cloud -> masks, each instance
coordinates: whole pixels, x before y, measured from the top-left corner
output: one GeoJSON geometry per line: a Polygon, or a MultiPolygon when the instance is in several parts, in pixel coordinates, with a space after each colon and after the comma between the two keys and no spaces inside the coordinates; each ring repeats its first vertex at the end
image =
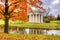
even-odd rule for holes
{"type": "Polygon", "coordinates": [[[59,0],[53,0],[52,5],[58,4],[59,2],[59,0]]]}
{"type": "Polygon", "coordinates": [[[48,9],[46,8],[50,7],[51,9],[51,10],[49,14],[51,14],[55,16],[58,16],[56,15],[60,14],[60,0],[42,0],[44,5],[43,4],[44,8],[48,9]]]}

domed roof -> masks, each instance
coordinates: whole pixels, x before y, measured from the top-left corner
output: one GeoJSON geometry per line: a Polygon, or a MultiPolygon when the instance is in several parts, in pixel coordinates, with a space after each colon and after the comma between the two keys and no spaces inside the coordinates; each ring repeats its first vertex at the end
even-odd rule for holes
{"type": "Polygon", "coordinates": [[[43,8],[39,9],[35,8],[36,7],[31,7],[35,14],[36,13],[43,12],[41,13],[45,12],[43,8]]]}
{"type": "Polygon", "coordinates": [[[34,12],[34,13],[38,13],[39,12],[37,8],[33,7],[31,7],[34,12]]]}

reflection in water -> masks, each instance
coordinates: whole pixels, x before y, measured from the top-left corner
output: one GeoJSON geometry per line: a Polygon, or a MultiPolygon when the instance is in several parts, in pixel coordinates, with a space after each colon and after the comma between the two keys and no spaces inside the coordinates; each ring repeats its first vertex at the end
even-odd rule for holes
{"type": "Polygon", "coordinates": [[[60,30],[45,30],[35,29],[31,30],[33,29],[26,29],[27,34],[47,34],[52,35],[52,34],[55,35],[60,35],[60,30]],[[38,33],[36,33],[36,32],[37,32],[38,33]]]}
{"type": "Polygon", "coordinates": [[[29,29],[25,29],[26,33],[29,34],[29,29]]]}
{"type": "Polygon", "coordinates": [[[24,34],[46,34],[53,35],[51,34],[56,35],[60,35],[60,30],[47,30],[35,29],[27,29],[21,28],[23,29],[20,28],[16,28],[18,29],[13,29],[8,32],[13,33],[24,34]]]}
{"type": "Polygon", "coordinates": [[[51,34],[49,35],[53,34],[56,35],[60,35],[60,30],[47,30],[47,34],[51,34]]]}

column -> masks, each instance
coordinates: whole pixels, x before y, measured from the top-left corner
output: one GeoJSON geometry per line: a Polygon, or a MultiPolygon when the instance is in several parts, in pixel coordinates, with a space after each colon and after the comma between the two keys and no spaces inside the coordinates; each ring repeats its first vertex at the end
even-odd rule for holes
{"type": "Polygon", "coordinates": [[[43,23],[43,15],[41,13],[41,23],[43,23]]]}
{"type": "Polygon", "coordinates": [[[40,24],[41,22],[41,13],[40,15],[40,24]]]}
{"type": "Polygon", "coordinates": [[[32,20],[34,24],[34,14],[33,16],[33,20],[32,20]]]}
{"type": "Polygon", "coordinates": [[[32,22],[31,19],[32,21],[32,17],[30,13],[29,18],[29,22],[32,22]]]}
{"type": "Polygon", "coordinates": [[[30,21],[30,14],[29,16],[29,23],[30,21]]]}
{"type": "Polygon", "coordinates": [[[39,24],[40,22],[40,13],[39,15],[39,24]]]}
{"type": "Polygon", "coordinates": [[[37,13],[36,15],[36,24],[37,22],[37,13]]]}

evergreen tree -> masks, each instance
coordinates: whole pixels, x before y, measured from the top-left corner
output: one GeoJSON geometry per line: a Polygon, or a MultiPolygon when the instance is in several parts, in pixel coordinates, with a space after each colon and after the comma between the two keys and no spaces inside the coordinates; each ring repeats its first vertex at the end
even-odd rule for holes
{"type": "Polygon", "coordinates": [[[60,15],[58,14],[57,20],[60,20],[60,15]]]}

